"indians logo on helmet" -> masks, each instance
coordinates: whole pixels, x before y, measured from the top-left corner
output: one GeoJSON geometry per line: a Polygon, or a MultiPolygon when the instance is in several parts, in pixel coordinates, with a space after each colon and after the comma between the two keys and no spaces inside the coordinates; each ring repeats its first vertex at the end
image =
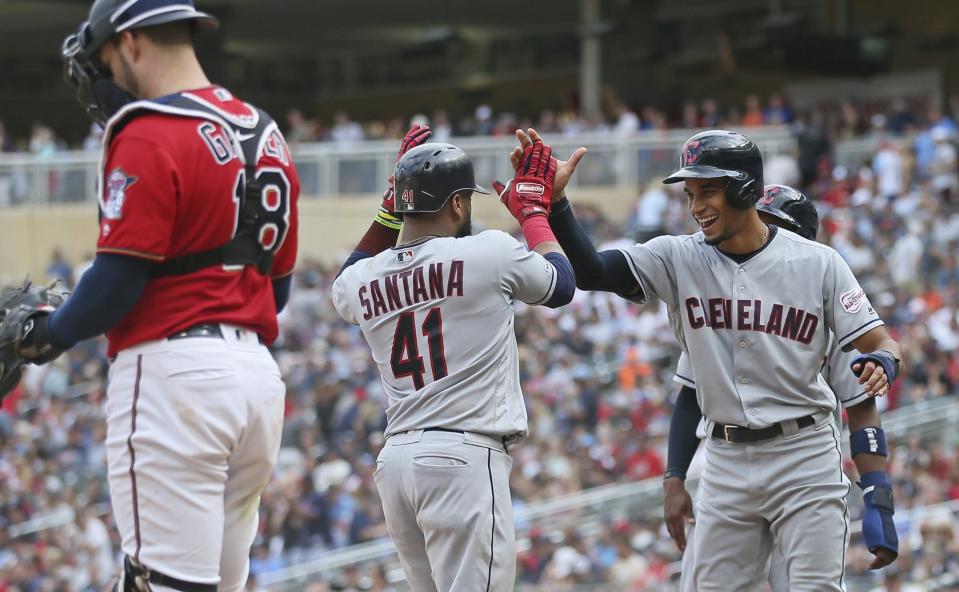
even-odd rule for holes
{"type": "Polygon", "coordinates": [[[759,204],[764,205],[768,205],[772,204],[776,197],[782,190],[778,187],[773,187],[765,191],[763,197],[759,200],[759,204]]]}
{"type": "Polygon", "coordinates": [[[693,164],[697,162],[701,154],[700,146],[701,142],[697,140],[694,140],[687,143],[685,147],[684,160],[686,164],[693,164]]]}

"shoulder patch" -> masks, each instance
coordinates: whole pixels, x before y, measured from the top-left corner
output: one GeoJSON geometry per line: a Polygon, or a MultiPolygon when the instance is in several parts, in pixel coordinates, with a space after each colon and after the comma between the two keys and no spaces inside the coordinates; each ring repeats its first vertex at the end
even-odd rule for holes
{"type": "Polygon", "coordinates": [[[844,310],[848,313],[854,314],[859,312],[866,301],[866,295],[861,287],[856,287],[840,295],[840,302],[844,310]]]}
{"type": "Polygon", "coordinates": [[[138,177],[127,175],[120,167],[110,172],[106,179],[104,191],[106,198],[103,205],[103,216],[107,219],[120,219],[122,216],[122,210],[125,200],[125,191],[138,180],[138,177]]]}

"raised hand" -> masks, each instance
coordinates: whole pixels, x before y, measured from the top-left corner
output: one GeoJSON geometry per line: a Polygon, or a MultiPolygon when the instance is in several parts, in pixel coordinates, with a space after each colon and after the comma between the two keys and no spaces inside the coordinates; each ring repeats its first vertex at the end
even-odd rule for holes
{"type": "MultiPolygon", "coordinates": [[[[560,160],[553,158],[556,162],[556,172],[553,182],[550,198],[551,204],[559,201],[565,197],[565,189],[571,177],[579,163],[588,151],[585,147],[579,147],[568,160],[560,160]]],[[[525,131],[518,129],[515,134],[520,144],[509,153],[510,164],[515,171],[518,167],[523,153],[526,147],[531,145],[536,141],[543,141],[534,127],[525,131]]]]}
{"type": "Polygon", "coordinates": [[[552,158],[552,148],[537,137],[535,141],[527,143],[520,154],[514,179],[506,186],[497,181],[493,184],[502,201],[513,215],[521,224],[533,216],[548,216],[551,205],[550,197],[556,172],[556,159],[552,158]]]}
{"type": "MultiPolygon", "coordinates": [[[[390,229],[397,230],[401,227],[402,221],[395,214],[395,194],[394,177],[392,174],[388,180],[388,185],[383,194],[382,202],[375,220],[390,229]]],[[[396,163],[400,160],[405,153],[411,149],[427,142],[433,133],[429,126],[421,126],[417,124],[412,126],[404,136],[397,154],[396,163]]]]}

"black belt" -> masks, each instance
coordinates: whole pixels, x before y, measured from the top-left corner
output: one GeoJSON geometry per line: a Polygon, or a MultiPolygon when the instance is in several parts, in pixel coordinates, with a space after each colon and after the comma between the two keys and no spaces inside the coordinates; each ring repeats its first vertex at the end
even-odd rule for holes
{"type": "MultiPolygon", "coordinates": [[[[751,443],[774,438],[783,434],[783,429],[781,423],[777,423],[765,428],[752,429],[746,427],[716,423],[713,428],[712,433],[713,437],[733,443],[751,443]]],[[[805,428],[815,424],[815,418],[810,415],[795,420],[799,429],[805,428]]]]}
{"type": "Polygon", "coordinates": [[[205,323],[196,325],[175,333],[169,336],[167,340],[172,340],[195,337],[202,337],[223,338],[223,334],[219,324],[213,323],[205,323]]]}
{"type": "MultiPolygon", "coordinates": [[[[152,584],[166,587],[185,592],[216,592],[217,588],[217,584],[203,584],[181,580],[156,571],[134,562],[127,556],[124,561],[125,576],[130,579],[141,578],[152,584]]],[[[136,589],[136,584],[126,584],[125,589],[136,589]]]]}
{"type": "MultiPolygon", "coordinates": [[[[502,436],[501,441],[507,453],[509,451],[509,445],[520,436],[518,434],[512,434],[510,435],[502,436]]],[[[424,432],[436,431],[443,432],[454,433],[463,435],[464,431],[460,430],[456,430],[438,427],[432,427],[423,429],[424,432]]]]}

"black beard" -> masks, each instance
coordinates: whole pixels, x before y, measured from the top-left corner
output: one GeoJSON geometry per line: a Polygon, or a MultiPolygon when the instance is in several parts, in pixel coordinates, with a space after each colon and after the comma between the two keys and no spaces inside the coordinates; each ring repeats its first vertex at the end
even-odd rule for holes
{"type": "Polygon", "coordinates": [[[471,222],[471,218],[467,218],[459,228],[456,234],[456,238],[462,238],[467,237],[472,235],[471,222]]]}

